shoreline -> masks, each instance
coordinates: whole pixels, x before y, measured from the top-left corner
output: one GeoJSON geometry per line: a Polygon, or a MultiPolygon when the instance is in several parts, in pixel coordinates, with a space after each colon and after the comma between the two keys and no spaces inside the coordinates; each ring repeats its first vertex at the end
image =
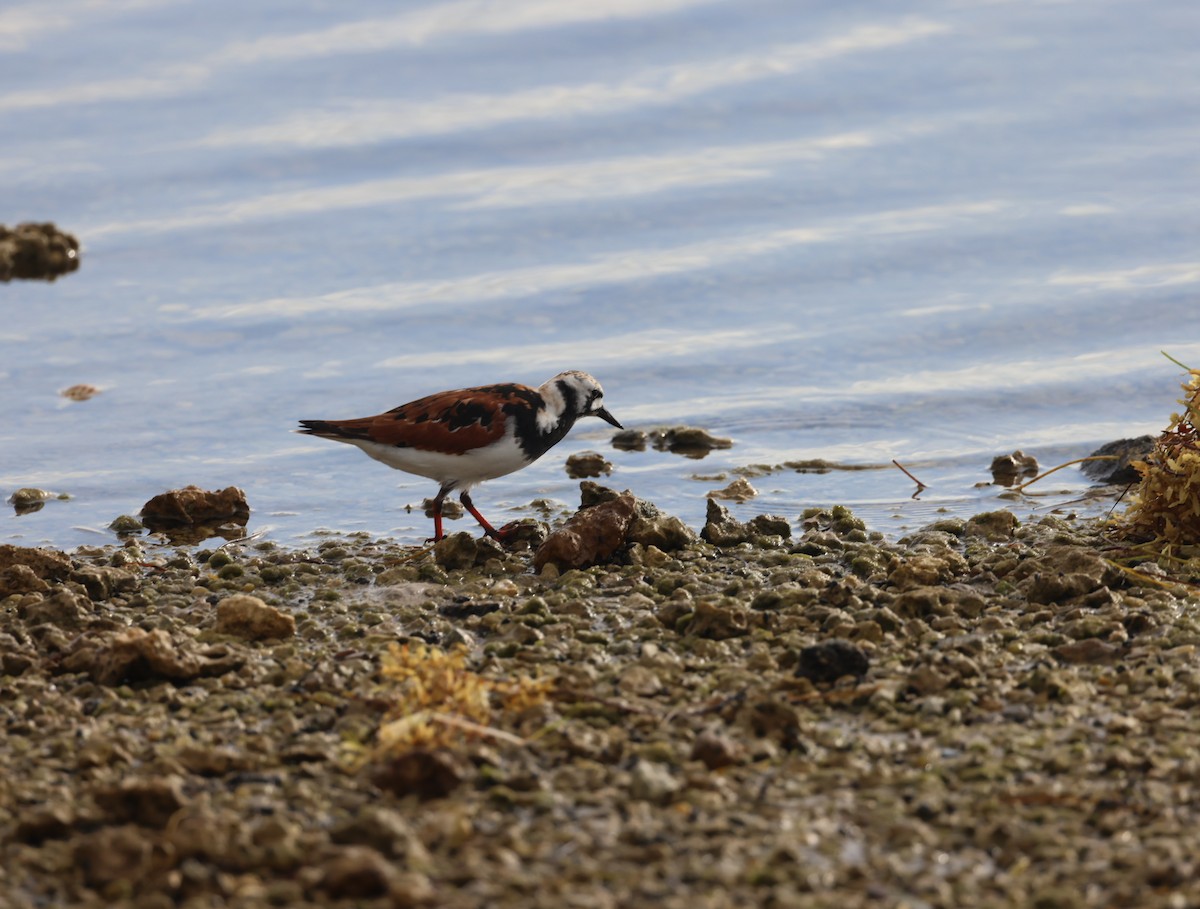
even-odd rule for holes
{"type": "Polygon", "coordinates": [[[1096,522],[1046,518],[1022,524],[1006,511],[938,522],[891,542],[839,508],[809,514],[802,534],[787,539],[767,520],[742,543],[665,538],[620,549],[613,565],[530,573],[531,552],[508,553],[456,533],[440,555],[349,535],[301,551],[253,542],[150,559],[137,544],[83,549],[16,572],[31,589],[2,597],[4,741],[0,790],[4,888],[17,905],[223,905],[534,906],[960,905],[1125,906],[1198,901],[1200,733],[1191,718],[1199,697],[1197,591],[1152,564],[1130,569],[1096,522]],[[442,665],[443,691],[419,673],[442,665]]]}

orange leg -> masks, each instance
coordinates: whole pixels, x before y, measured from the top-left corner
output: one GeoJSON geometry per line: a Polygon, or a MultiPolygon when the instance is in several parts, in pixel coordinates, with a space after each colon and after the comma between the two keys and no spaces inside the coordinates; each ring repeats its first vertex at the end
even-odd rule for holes
{"type": "Polygon", "coordinates": [[[435,528],[435,534],[431,542],[437,542],[444,538],[442,518],[442,504],[446,494],[450,491],[450,487],[442,487],[436,496],[433,501],[433,517],[435,528]]]}
{"type": "Polygon", "coordinates": [[[483,528],[486,535],[496,539],[504,539],[504,534],[496,530],[482,515],[475,507],[468,494],[465,492],[460,495],[460,500],[464,506],[483,528]]]}

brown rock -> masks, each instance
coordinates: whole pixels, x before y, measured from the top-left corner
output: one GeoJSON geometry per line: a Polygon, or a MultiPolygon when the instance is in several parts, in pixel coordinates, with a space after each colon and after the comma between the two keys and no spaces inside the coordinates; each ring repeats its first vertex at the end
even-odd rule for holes
{"type": "Polygon", "coordinates": [[[140,513],[141,518],[152,531],[187,525],[213,524],[231,522],[244,525],[248,519],[250,510],[244,492],[240,489],[232,486],[218,491],[206,491],[192,485],[155,496],[144,505],[140,513]]]}
{"type": "Polygon", "coordinates": [[[71,560],[62,552],[39,548],[20,547],[4,543],[0,548],[0,573],[13,566],[24,566],[31,570],[38,578],[45,580],[64,580],[69,574],[72,567],[71,560]]]}
{"type": "Polygon", "coordinates": [[[718,641],[749,634],[750,611],[733,600],[714,602],[700,599],[695,605],[691,621],[686,625],[685,633],[718,641]]]}
{"type": "Polygon", "coordinates": [[[30,626],[49,624],[68,629],[79,629],[90,616],[92,604],[87,598],[67,589],[61,589],[51,597],[40,602],[20,607],[17,614],[30,626]]]}
{"type": "Polygon", "coordinates": [[[126,681],[150,678],[163,678],[175,681],[185,681],[203,675],[216,675],[235,668],[243,662],[240,657],[227,655],[215,657],[202,656],[186,647],[178,647],[165,630],[157,629],[150,632],[135,627],[78,642],[76,648],[61,661],[62,669],[69,672],[86,672],[98,684],[113,685],[126,681]]]}
{"type": "Polygon", "coordinates": [[[1060,602],[1095,592],[1115,579],[1116,571],[1095,551],[1075,546],[1063,545],[1049,548],[1038,563],[1039,570],[1018,585],[1027,598],[1036,603],[1049,604],[1060,602]]]}
{"type": "Polygon", "coordinates": [[[567,475],[574,479],[579,479],[611,474],[614,465],[598,453],[589,451],[571,455],[567,458],[565,466],[567,475]]]}
{"type": "Polygon", "coordinates": [[[504,556],[504,550],[500,544],[488,537],[477,538],[467,531],[460,531],[446,536],[435,544],[433,551],[436,563],[443,568],[452,570],[474,567],[485,563],[490,559],[504,556]]]}
{"type": "Polygon", "coordinates": [[[217,606],[216,631],[249,640],[261,640],[286,638],[295,635],[296,624],[294,616],[267,604],[258,597],[245,594],[236,594],[220,601],[217,606]]]}
{"type": "Polygon", "coordinates": [[[1096,638],[1086,638],[1082,640],[1068,642],[1054,648],[1054,653],[1062,662],[1074,664],[1105,662],[1113,661],[1120,655],[1122,648],[1096,638]]]}
{"type": "Polygon", "coordinates": [[[71,573],[70,579],[83,585],[92,599],[98,601],[105,600],[116,594],[129,591],[137,587],[139,580],[135,574],[123,569],[106,566],[89,566],[81,567],[71,573]]]}
{"type": "Polygon", "coordinates": [[[627,533],[635,515],[636,507],[634,496],[627,490],[612,501],[579,511],[562,526],[551,533],[534,554],[534,569],[539,572],[547,564],[553,564],[561,568],[582,568],[606,562],[627,543],[627,533]]]}
{"type": "Polygon", "coordinates": [[[706,523],[700,534],[702,539],[714,545],[723,547],[736,545],[748,541],[750,533],[746,525],[734,518],[728,509],[709,498],[707,506],[706,523]]]}
{"type": "Polygon", "coordinates": [[[0,599],[13,594],[40,593],[48,592],[50,587],[29,565],[17,564],[0,569],[0,599]]]}

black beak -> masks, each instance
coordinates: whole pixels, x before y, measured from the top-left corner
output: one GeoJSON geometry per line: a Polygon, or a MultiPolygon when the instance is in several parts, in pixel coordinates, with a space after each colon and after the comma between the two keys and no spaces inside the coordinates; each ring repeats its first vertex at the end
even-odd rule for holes
{"type": "Polygon", "coordinates": [[[606,408],[602,407],[599,410],[592,411],[590,415],[597,416],[618,429],[623,429],[623,426],[611,414],[606,408]]]}

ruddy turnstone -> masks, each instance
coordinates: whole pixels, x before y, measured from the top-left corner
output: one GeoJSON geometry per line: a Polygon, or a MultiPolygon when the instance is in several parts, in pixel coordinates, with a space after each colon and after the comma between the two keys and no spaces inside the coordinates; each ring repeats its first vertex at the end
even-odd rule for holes
{"type": "Polygon", "coordinates": [[[468,492],[474,485],[527,467],[565,437],[580,416],[597,416],[617,428],[623,428],[603,405],[603,390],[595,378],[581,371],[565,371],[536,388],[518,384],[497,384],[440,392],[400,406],[376,416],[344,420],[302,420],[300,432],[355,445],[371,457],[394,468],[439,481],[440,487],[433,503],[434,542],[443,538],[442,503],[448,493],[459,489],[461,502],[490,537],[503,537],[474,507],[468,492]]]}

